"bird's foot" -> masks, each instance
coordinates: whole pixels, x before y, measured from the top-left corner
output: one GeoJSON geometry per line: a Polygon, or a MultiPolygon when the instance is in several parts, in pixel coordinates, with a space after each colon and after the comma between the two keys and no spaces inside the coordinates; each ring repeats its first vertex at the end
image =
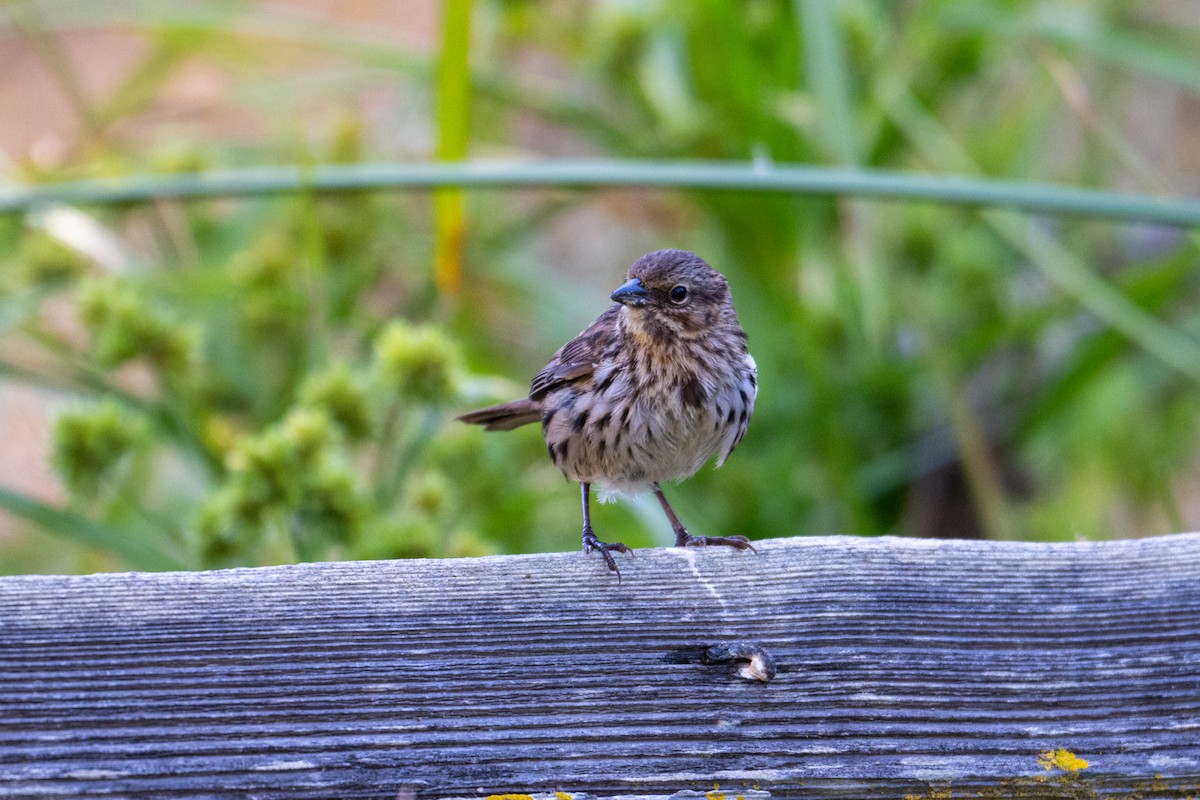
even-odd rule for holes
{"type": "Polygon", "coordinates": [[[588,554],[594,550],[600,553],[610,571],[616,573],[619,582],[621,578],[620,571],[611,553],[613,551],[629,554],[632,558],[633,550],[621,542],[609,543],[602,542],[590,527],[584,527],[582,534],[583,551],[588,554]]]}
{"type": "Polygon", "coordinates": [[[739,535],[724,537],[694,536],[685,530],[677,531],[676,546],[685,547],[728,546],[741,550],[749,550],[757,553],[757,551],[746,537],[739,535]]]}

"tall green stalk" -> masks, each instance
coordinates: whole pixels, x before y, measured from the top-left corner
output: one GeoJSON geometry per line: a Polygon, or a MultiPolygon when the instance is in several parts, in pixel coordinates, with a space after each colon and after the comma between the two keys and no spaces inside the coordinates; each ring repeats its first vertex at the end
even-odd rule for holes
{"type": "Polygon", "coordinates": [[[364,163],[344,165],[324,165],[307,170],[296,167],[264,167],[169,175],[139,175],[126,178],[73,181],[31,186],[0,186],[0,213],[21,213],[45,204],[116,205],[146,202],[155,199],[211,198],[293,193],[309,186],[322,192],[392,189],[422,190],[449,187],[484,189],[541,187],[577,189],[620,186],[657,188],[735,190],[823,195],[848,195],[900,201],[924,201],[955,205],[996,206],[1031,212],[1086,216],[1091,218],[1200,228],[1200,200],[1135,194],[1042,183],[1003,180],[963,175],[929,175],[874,169],[768,164],[728,161],[594,160],[550,160],[528,163],[476,161],[457,163],[364,163]]]}
{"type": "MultiPolygon", "coordinates": [[[[468,118],[470,87],[469,54],[471,0],[446,0],[443,9],[442,47],[437,69],[437,101],[435,117],[437,132],[436,158],[440,161],[460,162],[466,157],[468,141],[468,118]]],[[[443,293],[456,293],[461,286],[463,254],[466,229],[465,203],[461,188],[448,186],[437,189],[435,194],[436,241],[435,246],[435,279],[437,288],[443,293]]]]}

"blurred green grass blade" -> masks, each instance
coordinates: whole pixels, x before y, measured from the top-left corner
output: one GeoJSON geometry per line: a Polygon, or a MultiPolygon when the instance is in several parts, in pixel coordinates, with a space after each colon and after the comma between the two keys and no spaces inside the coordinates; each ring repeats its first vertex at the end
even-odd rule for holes
{"type": "MultiPolygon", "coordinates": [[[[1054,371],[1053,379],[1032,399],[1014,433],[1014,438],[1023,438],[1038,427],[1055,424],[1062,414],[1069,414],[1070,406],[1092,391],[1094,382],[1103,377],[1107,371],[1129,348],[1128,339],[1110,329],[1098,332],[1073,350],[1069,359],[1054,371]]],[[[1167,261],[1126,279],[1121,290],[1147,312],[1166,313],[1171,302],[1187,296],[1195,276],[1194,253],[1184,250],[1167,261]]]]}
{"type": "MultiPolygon", "coordinates": [[[[462,161],[467,154],[470,84],[469,59],[471,0],[445,0],[443,7],[441,50],[437,70],[437,99],[435,117],[437,132],[436,158],[440,161],[462,161]]],[[[463,191],[458,187],[442,187],[435,192],[435,283],[440,292],[455,293],[461,288],[463,251],[466,225],[463,191]]]]}
{"type": "Polygon", "coordinates": [[[202,35],[194,30],[185,35],[174,32],[161,33],[156,38],[149,53],[140,60],[122,81],[96,109],[95,114],[97,124],[102,130],[140,112],[156,100],[164,86],[175,77],[188,60],[205,46],[212,35],[202,35]]]}
{"type": "Polygon", "coordinates": [[[1064,37],[1064,41],[1077,45],[1099,59],[1111,61],[1132,71],[1146,73],[1172,82],[1196,92],[1200,92],[1200,60],[1194,50],[1189,53],[1177,51],[1160,42],[1145,40],[1130,34],[1111,31],[1096,39],[1064,37]]]}
{"type": "MultiPolygon", "coordinates": [[[[817,115],[818,131],[827,151],[838,164],[857,167],[862,162],[862,148],[855,120],[856,101],[851,76],[835,14],[837,4],[831,0],[794,0],[793,7],[802,40],[809,80],[815,95],[816,106],[823,111],[817,115]]],[[[864,335],[875,348],[880,348],[888,335],[888,301],[889,283],[885,261],[877,245],[873,210],[859,200],[841,204],[849,271],[852,276],[864,335]]]]}
{"type": "MultiPolygon", "coordinates": [[[[1034,224],[1009,212],[992,209],[984,212],[984,219],[1019,252],[1025,253],[1035,267],[1091,313],[1126,336],[1163,363],[1200,385],[1200,342],[1172,328],[1146,312],[1098,276],[1034,224]]],[[[887,110],[909,139],[932,164],[946,164],[957,171],[971,171],[974,167],[969,155],[938,121],[930,116],[906,87],[893,83],[885,101],[887,110]]]]}
{"type": "Polygon", "coordinates": [[[132,568],[144,570],[164,570],[184,568],[188,566],[183,560],[159,550],[125,532],[112,528],[71,511],[50,505],[0,485],[0,508],[56,534],[72,540],[80,544],[96,548],[115,554],[132,568]]]}
{"type": "Polygon", "coordinates": [[[1038,60],[1052,79],[1065,106],[1078,121],[1080,125],[1106,147],[1119,164],[1129,171],[1141,187],[1152,187],[1160,191],[1172,191],[1172,180],[1160,174],[1149,156],[1141,152],[1119,122],[1095,113],[1087,99],[1078,89],[1085,81],[1079,66],[1056,54],[1045,53],[1038,56],[1038,60]]]}
{"type": "Polygon", "coordinates": [[[985,215],[994,228],[1014,246],[1027,253],[1046,276],[1104,322],[1123,333],[1165,364],[1200,384],[1200,343],[1141,309],[1122,293],[1098,276],[1039,227],[1009,213],[989,210],[985,215]]]}
{"type": "MultiPolygon", "coordinates": [[[[1031,12],[1028,6],[977,3],[973,4],[949,4],[941,22],[950,30],[969,31],[995,38],[1036,39],[1081,51],[1097,59],[1131,71],[1157,77],[1194,91],[1200,91],[1200,51],[1169,43],[1161,34],[1153,38],[1110,26],[1102,17],[1103,11],[1092,4],[1047,4],[1031,12]]],[[[1181,28],[1176,31],[1180,38],[1197,38],[1194,32],[1181,28]]],[[[1020,41],[1013,45],[1025,50],[1032,42],[1020,41]]]]}
{"type": "Polygon", "coordinates": [[[1064,214],[1200,228],[1200,201],[1177,197],[1141,195],[1042,183],[807,165],[774,165],[721,161],[558,160],[529,163],[475,161],[439,164],[368,163],[318,166],[306,172],[297,167],[263,167],[187,174],[134,176],[120,179],[98,179],[33,186],[0,186],[0,213],[20,213],[50,202],[106,205],[140,203],[161,198],[210,198],[295,192],[309,185],[322,192],[440,188],[447,185],[468,188],[593,188],[619,186],[731,190],[840,195],[985,206],[1005,206],[1031,212],[1064,214]]]}
{"type": "Polygon", "coordinates": [[[817,116],[817,125],[826,149],[839,164],[859,164],[861,160],[861,149],[854,122],[854,107],[850,76],[834,13],[837,4],[831,0],[794,0],[793,6],[803,43],[807,71],[817,106],[822,111],[817,116]]]}

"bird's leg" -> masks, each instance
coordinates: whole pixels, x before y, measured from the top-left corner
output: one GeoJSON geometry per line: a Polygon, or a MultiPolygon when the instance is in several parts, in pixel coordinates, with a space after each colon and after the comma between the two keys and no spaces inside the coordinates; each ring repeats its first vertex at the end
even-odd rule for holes
{"type": "Polygon", "coordinates": [[[620,571],[610,551],[616,551],[632,555],[632,549],[620,542],[612,543],[602,542],[593,531],[590,520],[590,483],[581,483],[583,518],[582,543],[585,554],[595,550],[600,553],[610,571],[615,572],[620,581],[620,571]]]}
{"type": "Polygon", "coordinates": [[[757,552],[746,537],[742,536],[719,537],[695,536],[689,533],[678,518],[666,498],[658,483],[653,484],[654,492],[662,507],[676,535],[675,546],[692,547],[700,547],[712,545],[730,546],[742,550],[747,549],[757,552]]]}

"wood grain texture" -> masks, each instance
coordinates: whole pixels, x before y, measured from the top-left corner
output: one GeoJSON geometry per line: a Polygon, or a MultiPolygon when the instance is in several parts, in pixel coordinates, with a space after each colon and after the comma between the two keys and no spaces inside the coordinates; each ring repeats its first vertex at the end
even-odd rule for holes
{"type": "Polygon", "coordinates": [[[786,539],[761,542],[759,555],[724,550],[644,550],[622,564],[624,581],[618,584],[597,559],[576,553],[462,560],[335,563],[209,572],[0,578],[0,797],[271,798],[444,798],[518,792],[608,796],[701,798],[717,784],[730,800],[772,797],[1180,797],[1200,794],[1200,534],[1155,539],[1058,545],[857,538],[786,539]],[[768,683],[737,678],[730,664],[702,664],[704,647],[731,641],[757,641],[775,657],[779,673],[768,683]],[[1039,765],[1039,752],[1066,749],[1090,765],[1075,773],[1039,765]]]}

